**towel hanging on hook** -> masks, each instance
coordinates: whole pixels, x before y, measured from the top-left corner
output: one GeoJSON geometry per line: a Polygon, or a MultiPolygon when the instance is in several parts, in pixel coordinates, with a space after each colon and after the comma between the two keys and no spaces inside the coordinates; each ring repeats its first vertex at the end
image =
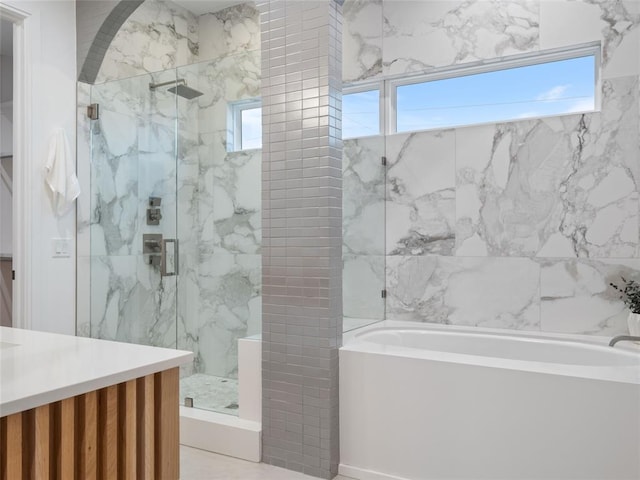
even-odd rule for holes
{"type": "Polygon", "coordinates": [[[53,131],[50,140],[47,161],[45,166],[46,176],[46,182],[50,189],[52,194],[52,204],[54,212],[59,216],[64,215],[69,209],[80,193],[80,189],[79,182],[75,173],[75,169],[74,164],[66,134],[62,128],[58,128],[53,131]]]}

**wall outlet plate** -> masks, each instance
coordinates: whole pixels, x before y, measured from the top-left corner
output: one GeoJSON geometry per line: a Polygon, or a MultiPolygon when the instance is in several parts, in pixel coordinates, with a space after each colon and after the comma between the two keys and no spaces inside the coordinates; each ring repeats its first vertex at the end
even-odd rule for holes
{"type": "Polygon", "coordinates": [[[52,238],[52,246],[53,250],[52,255],[53,258],[67,258],[71,256],[72,238],[52,238]]]}

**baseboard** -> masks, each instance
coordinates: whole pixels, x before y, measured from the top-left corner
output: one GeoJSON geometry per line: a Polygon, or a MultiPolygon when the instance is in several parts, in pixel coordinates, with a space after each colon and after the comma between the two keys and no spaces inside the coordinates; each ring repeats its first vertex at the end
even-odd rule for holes
{"type": "Polygon", "coordinates": [[[338,470],[339,474],[348,477],[350,477],[356,480],[411,480],[404,477],[395,476],[382,473],[374,471],[351,466],[343,464],[339,464],[339,468],[338,470]]]}
{"type": "Polygon", "coordinates": [[[261,423],[240,419],[234,416],[221,414],[194,408],[180,406],[180,444],[212,452],[230,456],[258,463],[261,459],[261,423]]]}

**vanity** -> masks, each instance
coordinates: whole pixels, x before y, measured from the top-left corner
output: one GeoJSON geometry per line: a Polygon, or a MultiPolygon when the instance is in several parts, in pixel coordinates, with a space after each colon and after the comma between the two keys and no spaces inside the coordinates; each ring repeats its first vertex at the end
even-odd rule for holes
{"type": "Polygon", "coordinates": [[[192,360],[190,352],[25,330],[0,327],[0,480],[12,480],[24,478],[91,479],[155,479],[178,480],[179,474],[179,366],[192,360]]]}

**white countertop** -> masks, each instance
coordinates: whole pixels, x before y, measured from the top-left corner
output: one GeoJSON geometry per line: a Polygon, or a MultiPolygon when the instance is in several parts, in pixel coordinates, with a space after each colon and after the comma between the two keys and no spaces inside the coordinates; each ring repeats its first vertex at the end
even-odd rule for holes
{"type": "Polygon", "coordinates": [[[175,367],[190,361],[194,355],[190,352],[48,333],[3,327],[0,327],[0,417],[26,410],[140,377],[175,367]]]}

